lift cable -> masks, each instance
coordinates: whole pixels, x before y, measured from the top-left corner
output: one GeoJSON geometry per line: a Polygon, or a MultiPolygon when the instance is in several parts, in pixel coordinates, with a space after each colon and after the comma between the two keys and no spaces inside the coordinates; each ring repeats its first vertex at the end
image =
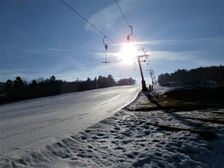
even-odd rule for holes
{"type": "Polygon", "coordinates": [[[116,2],[117,7],[122,15],[123,18],[127,25],[130,26],[129,22],[128,22],[127,18],[122,10],[119,5],[117,1],[118,0],[114,0],[115,4],[116,2]]]}
{"type": "Polygon", "coordinates": [[[107,36],[106,35],[105,33],[104,33],[92,23],[87,20],[89,19],[87,19],[83,16],[79,13],[81,12],[79,12],[73,7],[63,0],[58,0],[62,3],[77,15],[85,22],[88,24],[100,34],[104,37],[106,36],[112,43],[114,41],[107,36]]]}
{"type": "Polygon", "coordinates": [[[132,25],[130,25],[128,21],[126,16],[125,15],[123,11],[119,5],[117,1],[118,0],[114,0],[114,1],[122,16],[124,20],[127,25],[131,30],[131,32],[132,33],[128,34],[127,39],[128,43],[130,40],[130,36],[133,35],[133,29],[132,25]]]}

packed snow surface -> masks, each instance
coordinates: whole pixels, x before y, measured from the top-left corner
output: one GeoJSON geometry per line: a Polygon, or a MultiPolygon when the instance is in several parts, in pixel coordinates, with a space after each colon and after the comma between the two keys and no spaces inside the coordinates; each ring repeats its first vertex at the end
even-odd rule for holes
{"type": "MultiPolygon", "coordinates": [[[[189,111],[185,111],[168,113],[162,110],[138,112],[129,111],[129,107],[134,105],[138,106],[138,103],[147,102],[147,97],[143,94],[139,94],[137,99],[133,103],[119,111],[112,116],[105,119],[77,133],[68,135],[51,143],[46,144],[43,148],[36,150],[28,151],[22,155],[15,157],[2,157],[0,160],[0,167],[31,167],[74,168],[86,167],[93,168],[134,168],[139,167],[152,168],[162,167],[173,168],[193,167],[204,168],[219,168],[223,167],[224,153],[224,127],[223,122],[216,122],[215,118],[223,118],[224,113],[223,109],[212,109],[189,111]],[[209,135],[204,136],[199,132],[189,131],[189,130],[208,130],[216,134],[214,138],[209,135]],[[200,119],[209,119],[207,121],[200,119]]],[[[27,134],[27,139],[31,138],[27,134]]],[[[77,128],[73,127],[74,131],[77,128]]]]}
{"type": "Polygon", "coordinates": [[[56,96],[28,100],[0,106],[0,157],[17,157],[29,151],[37,149],[38,150],[48,144],[51,144],[71,134],[74,134],[85,128],[98,122],[101,120],[111,116],[120,109],[135,98],[140,88],[136,86],[124,86],[120,87],[113,87],[82,92],[73,93],[56,96]]]}

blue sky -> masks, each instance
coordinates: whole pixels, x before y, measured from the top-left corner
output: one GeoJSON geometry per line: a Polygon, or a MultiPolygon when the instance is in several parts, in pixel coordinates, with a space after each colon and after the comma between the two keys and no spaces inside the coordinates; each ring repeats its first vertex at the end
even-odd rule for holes
{"type": "MultiPolygon", "coordinates": [[[[139,80],[139,73],[137,64],[123,65],[119,59],[109,54],[108,59],[112,62],[109,64],[104,64],[100,63],[104,60],[104,47],[102,42],[103,36],[98,33],[65,6],[58,0],[0,0],[0,81],[4,81],[8,79],[13,79],[18,75],[23,77],[28,80],[41,77],[47,78],[54,75],[58,78],[70,81],[80,79],[92,78],[99,75],[106,75],[111,74],[116,78],[133,77],[139,80]]],[[[118,2],[134,29],[134,34],[131,39],[132,42],[138,42],[138,47],[144,48],[149,54],[149,58],[150,66],[154,69],[156,74],[167,72],[172,72],[179,68],[189,69],[201,66],[217,65],[224,64],[224,0],[122,0],[118,2]]],[[[112,43],[106,39],[109,46],[108,53],[114,53],[119,52],[121,46],[117,45],[126,41],[126,37],[130,30],[119,12],[113,0],[64,0],[76,9],[85,17],[114,41],[112,43]]]]}

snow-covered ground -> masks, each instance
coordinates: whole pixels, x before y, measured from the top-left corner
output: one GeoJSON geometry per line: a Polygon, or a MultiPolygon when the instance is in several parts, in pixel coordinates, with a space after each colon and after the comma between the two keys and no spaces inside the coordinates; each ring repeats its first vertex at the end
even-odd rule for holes
{"type": "MultiPolygon", "coordinates": [[[[163,111],[137,112],[133,112],[125,108],[117,113],[113,116],[103,120],[100,122],[91,126],[77,134],[70,135],[56,142],[47,145],[43,148],[35,151],[25,153],[22,157],[14,158],[1,159],[0,164],[3,167],[63,167],[67,168],[74,167],[97,167],[104,168],[112,167],[117,168],[122,167],[144,167],[148,168],[153,167],[196,167],[219,168],[223,167],[224,153],[224,126],[222,122],[209,122],[201,119],[212,119],[223,118],[224,113],[224,109],[209,109],[201,111],[187,111],[167,113],[163,111]],[[188,130],[208,130],[216,135],[216,137],[210,138],[201,135],[200,131],[196,133],[188,130]],[[167,129],[164,126],[179,128],[177,130],[167,129]]],[[[147,99],[143,94],[139,94],[137,101],[147,99]]]]}
{"type": "Polygon", "coordinates": [[[72,93],[56,96],[28,100],[0,106],[0,158],[11,157],[18,157],[29,151],[38,150],[45,147],[48,144],[56,142],[69,135],[77,133],[81,130],[98,122],[101,120],[111,116],[127,104],[134,100],[140,89],[138,86],[123,86],[121,87],[113,87],[82,92],[72,93]]]}

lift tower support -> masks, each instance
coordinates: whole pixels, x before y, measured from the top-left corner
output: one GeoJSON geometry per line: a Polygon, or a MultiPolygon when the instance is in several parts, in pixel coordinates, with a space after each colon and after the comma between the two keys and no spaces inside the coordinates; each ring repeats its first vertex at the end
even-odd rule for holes
{"type": "Polygon", "coordinates": [[[144,78],[143,72],[142,69],[141,62],[145,62],[145,60],[143,61],[141,61],[141,58],[147,58],[148,56],[148,55],[144,53],[145,54],[137,56],[139,66],[141,77],[142,91],[147,91],[148,90],[146,86],[146,84],[144,78]]]}

